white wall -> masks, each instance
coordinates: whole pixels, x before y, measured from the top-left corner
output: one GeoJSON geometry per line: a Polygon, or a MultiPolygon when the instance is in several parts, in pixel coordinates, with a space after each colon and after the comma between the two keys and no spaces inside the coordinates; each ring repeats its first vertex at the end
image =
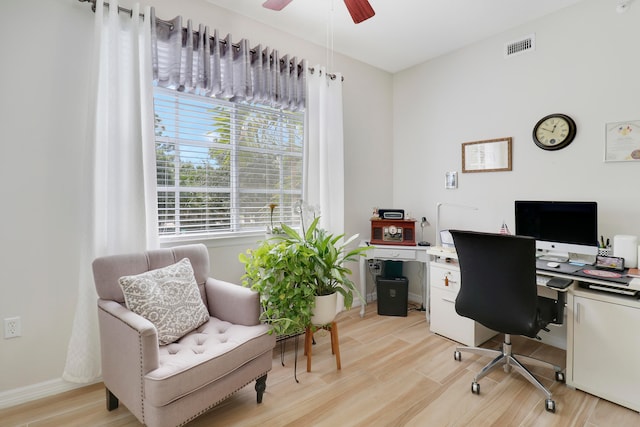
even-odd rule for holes
{"type": "Polygon", "coordinates": [[[604,123],[640,119],[640,5],[634,4],[626,14],[618,14],[612,1],[587,0],[539,20],[394,75],[394,169],[393,203],[431,220],[428,240],[435,242],[436,202],[476,206],[480,209],[474,212],[451,207],[441,207],[441,228],[470,228],[498,232],[503,219],[514,232],[514,199],[576,200],[596,200],[599,208],[599,233],[611,237],[616,234],[640,235],[640,198],[638,194],[640,163],[604,163],[604,123]],[[509,172],[461,173],[461,143],[513,136],[513,170],[509,172]],[[539,119],[549,113],[567,113],[577,122],[578,131],[575,140],[567,147],[558,151],[543,151],[532,142],[532,128],[539,119]],[[503,44],[532,33],[536,34],[536,51],[505,60],[503,56],[503,44]],[[458,171],[459,189],[444,190],[445,171],[458,171]]]}
{"type": "MultiPolygon", "coordinates": [[[[79,227],[86,202],[79,197],[80,184],[88,175],[81,162],[86,144],[86,114],[89,90],[88,86],[93,43],[93,14],[89,5],[75,0],[3,0],[0,4],[0,51],[3,57],[0,72],[0,128],[2,132],[2,153],[0,160],[2,242],[4,249],[0,262],[0,320],[14,316],[22,317],[22,337],[8,340],[0,339],[0,405],[65,387],[61,380],[76,302],[80,232],[79,227]]],[[[346,187],[345,191],[346,233],[368,235],[370,207],[391,202],[392,164],[385,165],[375,174],[369,174],[370,166],[380,158],[392,158],[392,78],[390,74],[336,54],[334,58],[334,70],[344,73],[344,102],[346,187]]],[[[219,29],[222,34],[232,32],[234,41],[245,38],[309,60],[310,64],[325,65],[326,49],[298,40],[279,31],[221,10],[202,0],[154,0],[142,3],[155,5],[157,17],[169,19],[179,14],[219,29]]],[[[212,274],[222,279],[238,282],[244,270],[236,257],[254,242],[249,241],[212,243],[212,274]]],[[[122,1],[121,5],[130,6],[133,1],[122,1]]]]}
{"type": "Polygon", "coordinates": [[[0,128],[2,132],[2,154],[0,158],[2,253],[0,260],[0,319],[19,315],[22,320],[22,337],[6,340],[0,335],[0,392],[60,377],[64,364],[77,293],[79,242],[81,238],[78,228],[83,204],[78,197],[83,168],[80,161],[84,150],[88,76],[91,44],[92,24],[86,17],[87,11],[80,3],[70,0],[62,1],[9,0],[0,3],[0,49],[3,58],[0,70],[0,128]]]}

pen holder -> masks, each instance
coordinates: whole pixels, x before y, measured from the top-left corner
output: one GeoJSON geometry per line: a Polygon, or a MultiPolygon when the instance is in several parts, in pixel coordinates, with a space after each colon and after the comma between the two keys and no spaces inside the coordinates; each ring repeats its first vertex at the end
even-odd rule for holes
{"type": "Polygon", "coordinates": [[[613,252],[612,248],[610,247],[606,247],[608,248],[598,248],[598,255],[601,256],[612,256],[613,252]]]}

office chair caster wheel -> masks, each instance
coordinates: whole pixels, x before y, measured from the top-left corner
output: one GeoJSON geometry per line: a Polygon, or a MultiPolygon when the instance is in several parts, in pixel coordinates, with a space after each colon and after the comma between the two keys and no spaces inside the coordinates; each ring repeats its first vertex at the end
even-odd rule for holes
{"type": "Polygon", "coordinates": [[[555,401],[554,401],[551,399],[546,399],[545,402],[545,409],[549,412],[555,413],[556,409],[555,401]]]}
{"type": "Polygon", "coordinates": [[[563,372],[558,371],[555,373],[555,377],[556,381],[564,383],[566,381],[565,376],[563,372]]]}
{"type": "Polygon", "coordinates": [[[454,350],[454,360],[459,361],[461,361],[461,352],[456,350],[455,352],[454,350]]]}
{"type": "Polygon", "coordinates": [[[473,394],[480,394],[480,384],[476,382],[473,382],[471,386],[471,390],[473,394]]]}

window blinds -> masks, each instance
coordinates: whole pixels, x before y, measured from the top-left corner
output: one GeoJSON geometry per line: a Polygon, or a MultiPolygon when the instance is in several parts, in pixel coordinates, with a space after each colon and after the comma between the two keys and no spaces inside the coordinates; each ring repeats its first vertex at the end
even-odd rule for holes
{"type": "Polygon", "coordinates": [[[296,226],[299,221],[292,207],[302,197],[304,113],[284,111],[267,107],[235,103],[155,87],[154,94],[158,200],[158,224],[160,236],[172,236],[265,230],[268,225],[278,226],[282,222],[296,226]],[[269,204],[277,205],[273,212],[273,225],[269,204]]]}

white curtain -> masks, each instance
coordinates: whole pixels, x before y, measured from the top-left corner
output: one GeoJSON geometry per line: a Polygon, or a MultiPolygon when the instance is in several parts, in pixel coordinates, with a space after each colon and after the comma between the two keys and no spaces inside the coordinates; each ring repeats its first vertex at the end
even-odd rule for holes
{"type": "Polygon", "coordinates": [[[305,163],[305,202],[313,206],[319,206],[321,215],[320,226],[336,234],[344,233],[344,158],[342,94],[342,74],[334,74],[328,75],[323,67],[315,66],[313,72],[309,71],[306,79],[308,87],[306,117],[306,135],[307,139],[305,163]]]}
{"type": "MultiPolygon", "coordinates": [[[[134,5],[131,15],[118,13],[118,0],[109,0],[109,7],[105,10],[102,0],[97,0],[95,12],[95,38],[92,94],[89,104],[89,117],[86,162],[87,184],[85,194],[87,205],[85,231],[81,249],[78,300],[62,379],[74,382],[90,382],[101,376],[100,349],[97,321],[96,298],[91,265],[95,257],[119,253],[135,252],[158,247],[155,187],[155,157],[151,54],[151,20],[140,18],[140,5],[134,5]]],[[[151,16],[151,9],[146,9],[145,16],[151,16]]]]}

